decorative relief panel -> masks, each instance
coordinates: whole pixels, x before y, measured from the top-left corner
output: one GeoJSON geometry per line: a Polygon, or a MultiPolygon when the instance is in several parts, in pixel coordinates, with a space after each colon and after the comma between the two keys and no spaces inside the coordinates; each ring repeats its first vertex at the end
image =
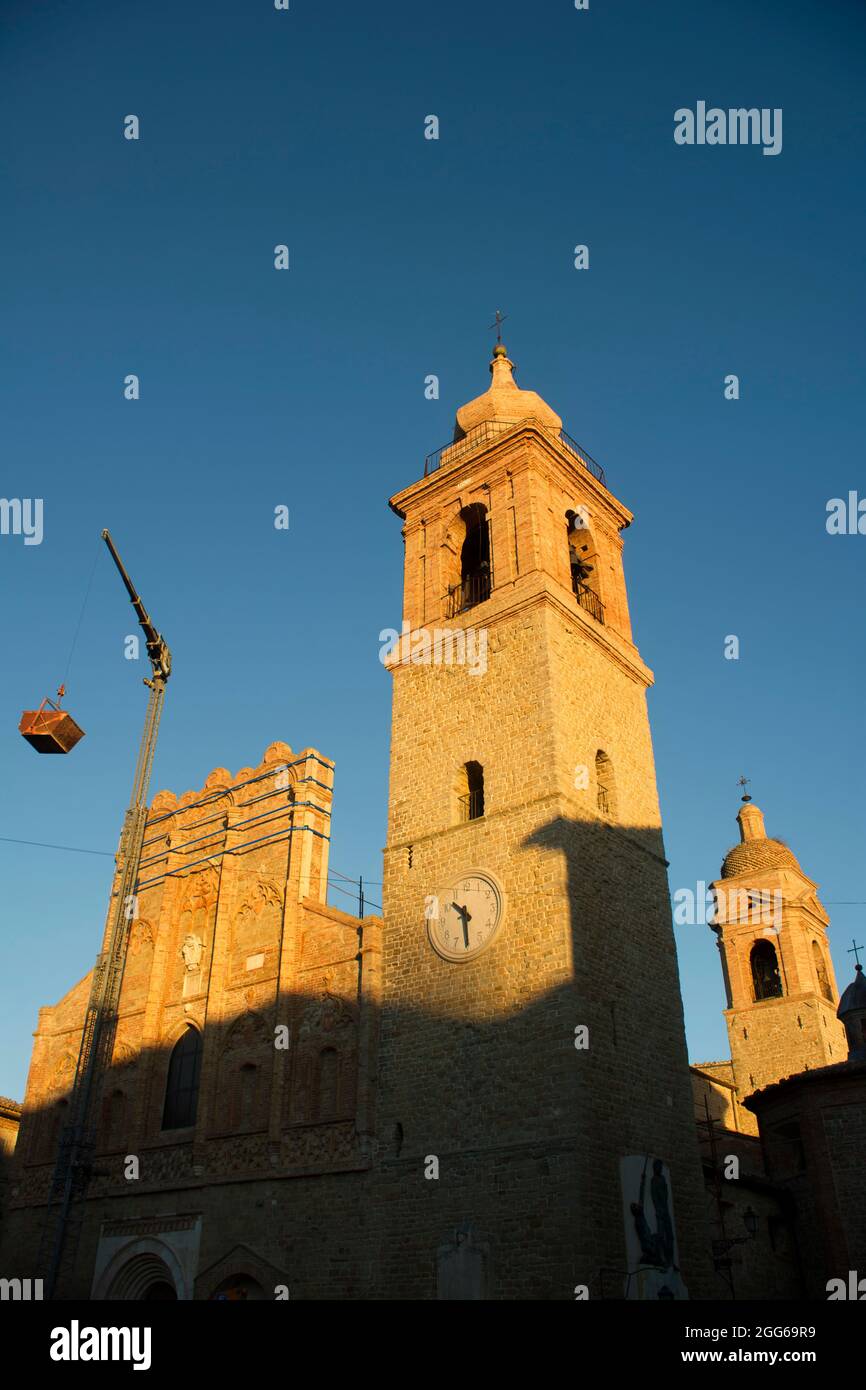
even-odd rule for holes
{"type": "Polygon", "coordinates": [[[139,918],[132,923],[122,985],[121,1004],[122,1011],[144,1007],[149,987],[156,939],[156,928],[153,922],[146,918],[139,918]]]}
{"type": "Polygon", "coordinates": [[[209,1140],[206,1153],[207,1170],[210,1176],[217,1176],[241,1174],[267,1170],[270,1177],[274,1172],[269,1160],[269,1148],[267,1136],[263,1134],[246,1134],[235,1137],[223,1137],[209,1140]]]}
{"type": "Polygon", "coordinates": [[[243,978],[248,978],[250,971],[275,970],[281,930],[283,907],[282,893],[271,880],[258,880],[251,884],[241,896],[235,913],[231,931],[230,982],[236,983],[243,978]],[[262,956],[261,964],[247,965],[250,960],[262,956]]]}
{"type": "Polygon", "coordinates": [[[359,1160],[358,1141],[353,1121],[293,1129],[284,1134],[281,1149],[281,1165],[288,1167],[326,1167],[331,1164],[340,1165],[359,1160]]]}
{"type": "Polygon", "coordinates": [[[274,1051],[273,1030],[263,1015],[249,1010],[228,1027],[220,1052],[215,1108],[211,1122],[212,1128],[218,1131],[229,1129],[242,1132],[256,1131],[267,1127],[269,1113],[274,1051]]]}
{"type": "Polygon", "coordinates": [[[358,976],[354,961],[347,972],[345,967],[337,967],[317,977],[318,993],[301,1004],[290,1092],[289,1122],[293,1124],[309,1124],[353,1117],[355,1112],[357,1080],[357,1004],[340,989],[358,976]]]}

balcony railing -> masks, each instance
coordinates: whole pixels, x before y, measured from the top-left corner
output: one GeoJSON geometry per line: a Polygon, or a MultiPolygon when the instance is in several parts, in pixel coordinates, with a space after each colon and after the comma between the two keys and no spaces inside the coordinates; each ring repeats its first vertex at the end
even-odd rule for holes
{"type": "Polygon", "coordinates": [[[448,589],[446,597],[446,615],[448,619],[453,619],[461,613],[484,602],[490,597],[491,581],[489,568],[469,574],[457,584],[448,589]]]}
{"type": "Polygon", "coordinates": [[[539,422],[530,418],[523,421],[485,421],[471,430],[459,440],[449,442],[427,456],[424,465],[424,477],[443,466],[447,466],[485,446],[522,424],[533,424],[566,449],[598,481],[606,487],[604,469],[584,449],[563,430],[556,436],[539,422]]]}
{"type": "Polygon", "coordinates": [[[559,437],[559,442],[571,453],[575,456],[578,460],[602,485],[606,486],[604,469],[592,457],[589,453],[566,433],[563,429],[559,437]]]}
{"type": "Polygon", "coordinates": [[[471,790],[468,794],[458,798],[460,809],[460,820],[465,822],[482,817],[484,813],[483,789],[471,790]]]}
{"type": "Polygon", "coordinates": [[[452,440],[430,454],[425,458],[424,477],[439,469],[443,462],[449,464],[485,445],[514,428],[515,422],[495,421],[486,421],[468,431],[460,440],[452,440]]]}
{"type": "Polygon", "coordinates": [[[605,621],[604,616],[604,605],[598,596],[584,583],[577,581],[573,587],[580,606],[586,611],[598,622],[603,625],[605,621]]]}

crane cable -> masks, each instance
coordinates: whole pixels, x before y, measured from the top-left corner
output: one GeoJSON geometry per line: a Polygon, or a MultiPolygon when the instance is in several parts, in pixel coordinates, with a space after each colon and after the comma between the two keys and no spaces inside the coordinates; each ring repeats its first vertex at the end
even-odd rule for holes
{"type": "Polygon", "coordinates": [[[62,682],[58,694],[65,693],[66,685],[73,656],[83,621],[93,582],[102,547],[98,546],[88,582],[86,588],[77,623],[74,633],[62,682]]]}

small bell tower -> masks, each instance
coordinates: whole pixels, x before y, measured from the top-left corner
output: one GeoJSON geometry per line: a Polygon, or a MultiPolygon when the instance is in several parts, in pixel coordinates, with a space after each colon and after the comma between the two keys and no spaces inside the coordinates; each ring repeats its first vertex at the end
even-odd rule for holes
{"type": "Polygon", "coordinates": [[[846,1059],[845,1033],[836,1016],[838,994],[827,937],[829,918],[818,897],[818,886],[805,874],[792,850],[781,840],[767,836],[763,814],[747,793],[737,817],[741,841],[726,854],[719,879],[711,885],[716,901],[714,923],[724,972],[728,1006],[725,1012],[735,1077],[740,1098],[790,1075],[846,1059]]]}

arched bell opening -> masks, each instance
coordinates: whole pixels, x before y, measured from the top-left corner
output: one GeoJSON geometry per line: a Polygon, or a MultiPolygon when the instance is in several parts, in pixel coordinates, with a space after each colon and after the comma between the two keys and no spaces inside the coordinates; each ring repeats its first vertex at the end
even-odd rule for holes
{"type": "Polygon", "coordinates": [[[766,938],[755,942],[750,955],[750,961],[755,1002],[783,997],[783,988],[776,949],[766,938]]]}
{"type": "Polygon", "coordinates": [[[818,941],[812,940],[812,950],[817,979],[820,991],[823,997],[830,1002],[835,1001],[824,954],[818,941]]]}
{"type": "Polygon", "coordinates": [[[580,606],[602,625],[605,620],[599,580],[599,567],[596,544],[586,518],[582,512],[569,509],[566,513],[567,539],[572,589],[580,606]]]}
{"type": "Polygon", "coordinates": [[[474,503],[462,508],[445,542],[451,557],[447,566],[448,584],[446,599],[447,616],[451,618],[487,600],[491,594],[492,579],[489,519],[486,507],[480,503],[474,503]]]}

